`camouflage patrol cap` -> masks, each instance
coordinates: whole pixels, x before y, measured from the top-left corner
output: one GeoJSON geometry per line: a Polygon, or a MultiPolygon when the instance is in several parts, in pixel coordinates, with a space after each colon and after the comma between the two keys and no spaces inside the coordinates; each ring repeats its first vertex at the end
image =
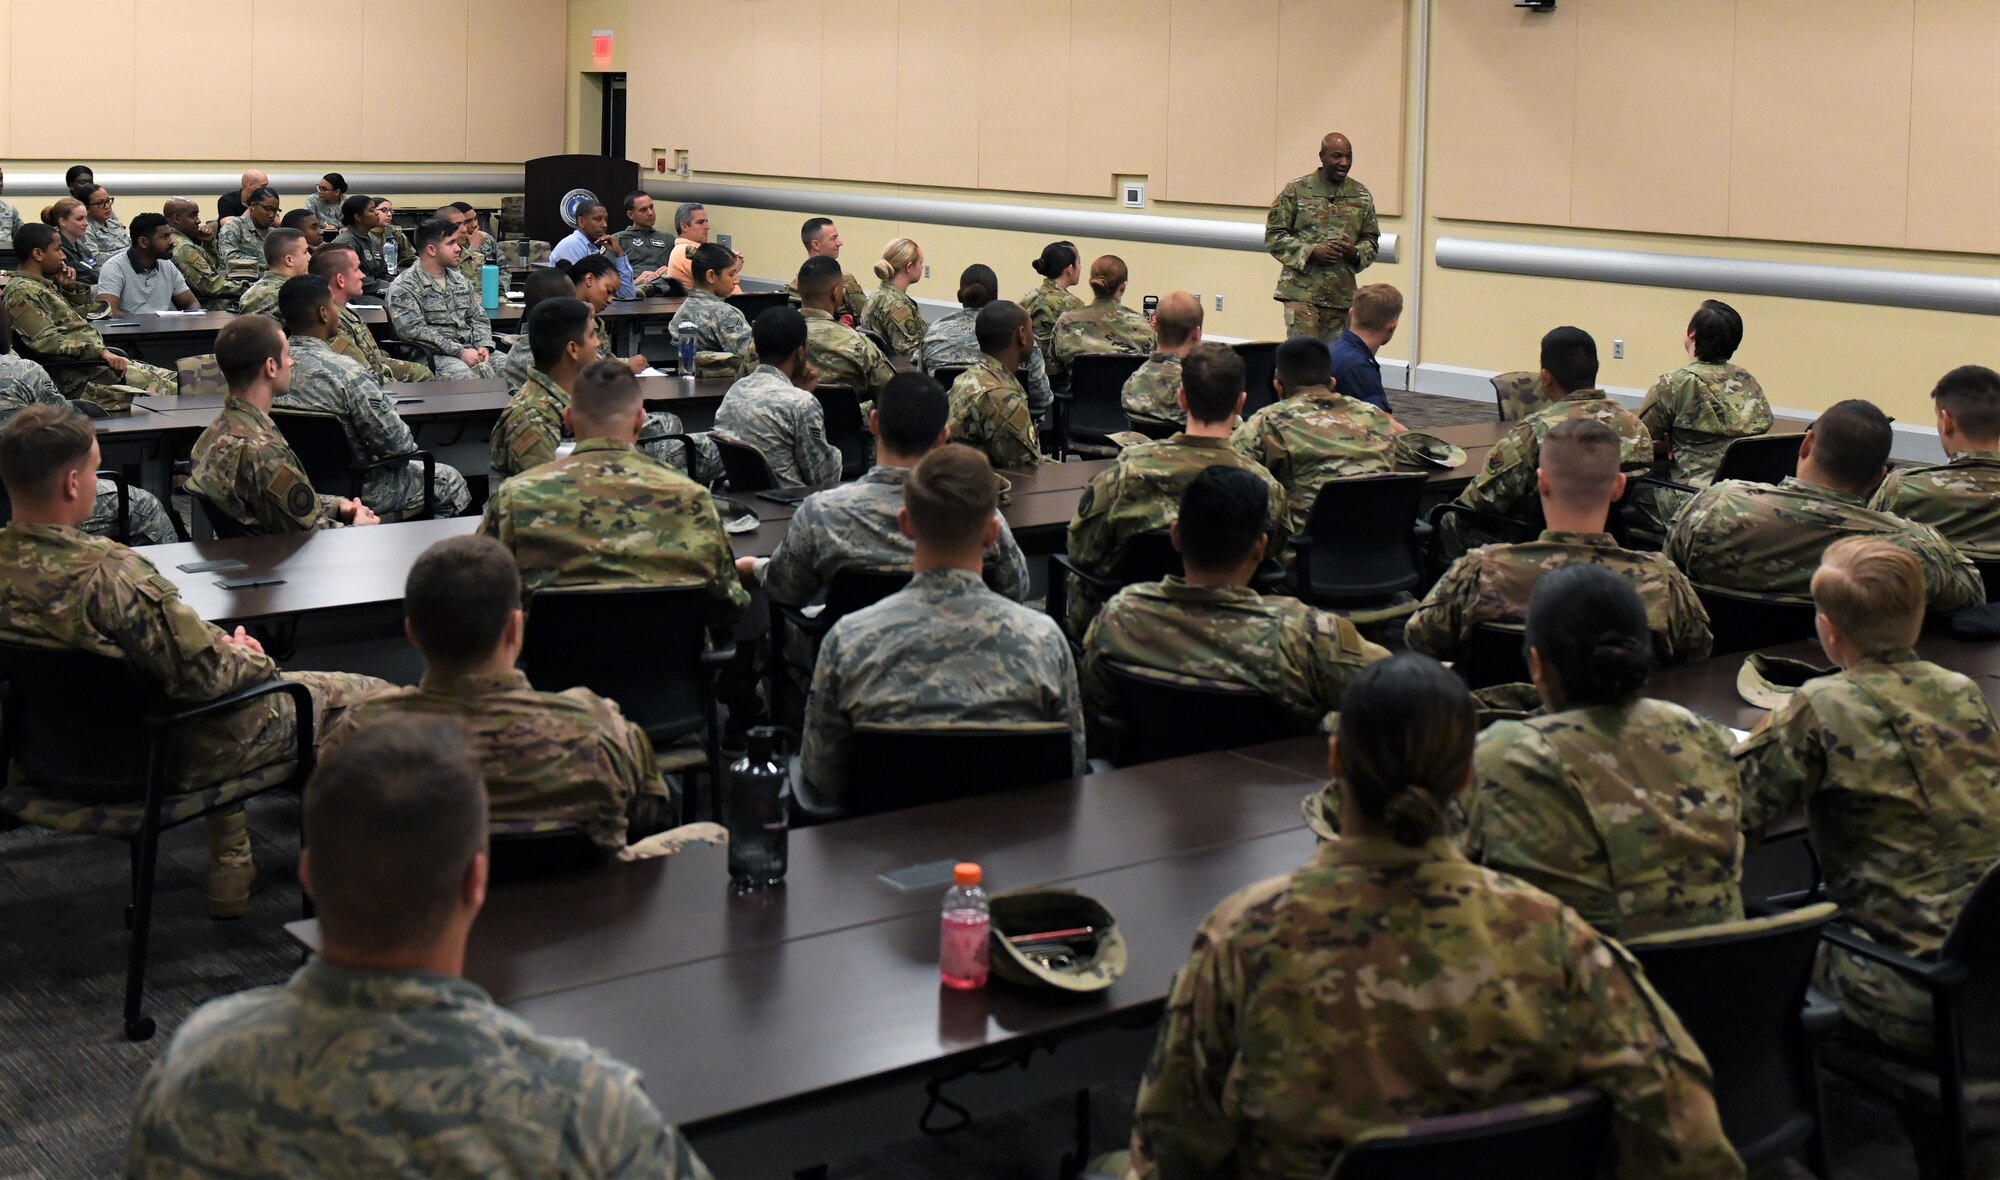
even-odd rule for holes
{"type": "Polygon", "coordinates": [[[1338,785],[1330,780],[1321,789],[1305,796],[1301,803],[1301,811],[1308,827],[1322,843],[1338,839],[1338,816],[1341,803],[1338,785]]]}
{"type": "Polygon", "coordinates": [[[1467,455],[1464,449],[1432,434],[1412,431],[1396,437],[1392,446],[1392,455],[1397,463],[1428,466],[1445,470],[1454,469],[1466,463],[1467,455]]]}
{"type": "Polygon", "coordinates": [[[1736,684],[1740,697],[1748,703],[1761,708],[1775,709],[1784,705],[1792,693],[1810,679],[1833,674],[1837,669],[1814,665],[1803,661],[1781,658],[1753,652],[1745,659],[1738,672],[1736,684]]]}
{"type": "Polygon", "coordinates": [[[1049,888],[997,894],[991,898],[992,971],[999,977],[1013,983],[1079,993],[1099,991],[1109,987],[1125,970],[1129,959],[1126,944],[1111,912],[1097,901],[1070,890],[1049,888]],[[1087,929],[1090,934],[1050,939],[1046,942],[1019,944],[1011,940],[1026,935],[1087,929]]]}

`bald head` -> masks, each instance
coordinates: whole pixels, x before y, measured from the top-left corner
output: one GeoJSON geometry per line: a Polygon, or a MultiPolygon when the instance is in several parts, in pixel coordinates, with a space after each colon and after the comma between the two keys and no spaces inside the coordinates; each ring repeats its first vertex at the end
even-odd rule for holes
{"type": "Polygon", "coordinates": [[[240,184],[240,192],[246,196],[255,189],[269,185],[269,178],[263,170],[249,169],[242,173],[240,184]]]}
{"type": "Polygon", "coordinates": [[[1352,144],[1343,133],[1333,132],[1323,137],[1318,151],[1322,175],[1331,182],[1336,184],[1345,180],[1352,166],[1354,156],[1352,144]]]}
{"type": "Polygon", "coordinates": [[[164,203],[163,212],[171,228],[185,236],[193,236],[200,220],[199,208],[193,201],[185,198],[174,197],[164,203]]]}
{"type": "Polygon", "coordinates": [[[1155,324],[1161,351],[1183,351],[1199,342],[1204,316],[1202,305],[1193,295],[1184,291],[1174,291],[1162,297],[1155,314],[1155,324]]]}

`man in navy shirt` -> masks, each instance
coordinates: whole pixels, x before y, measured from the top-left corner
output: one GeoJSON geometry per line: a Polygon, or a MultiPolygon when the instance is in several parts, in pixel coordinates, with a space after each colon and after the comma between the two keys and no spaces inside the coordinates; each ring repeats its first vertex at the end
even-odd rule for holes
{"type": "Polygon", "coordinates": [[[1403,308],[1403,300],[1399,290],[1387,284],[1372,284],[1358,289],[1349,316],[1347,329],[1329,346],[1335,386],[1339,393],[1374,405],[1386,412],[1392,412],[1383,384],[1376,354],[1395,335],[1403,308]]]}

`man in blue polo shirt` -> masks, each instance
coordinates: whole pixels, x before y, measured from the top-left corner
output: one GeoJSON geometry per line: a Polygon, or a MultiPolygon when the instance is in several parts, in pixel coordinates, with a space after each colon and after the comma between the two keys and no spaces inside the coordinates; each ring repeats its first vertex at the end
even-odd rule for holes
{"type": "Polygon", "coordinates": [[[1347,329],[1329,346],[1335,387],[1339,393],[1374,405],[1386,412],[1392,412],[1384,387],[1376,354],[1396,333],[1404,302],[1399,290],[1387,284],[1373,284],[1359,288],[1349,314],[1347,329]]]}

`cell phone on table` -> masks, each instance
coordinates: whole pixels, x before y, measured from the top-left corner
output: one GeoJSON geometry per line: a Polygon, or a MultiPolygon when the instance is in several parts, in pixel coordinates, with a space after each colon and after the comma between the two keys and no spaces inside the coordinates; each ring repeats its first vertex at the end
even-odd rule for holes
{"type": "Polygon", "coordinates": [[[792,492],[779,490],[766,490],[753,493],[756,498],[783,505],[795,505],[803,501],[807,497],[805,493],[792,492]]]}
{"type": "Polygon", "coordinates": [[[1144,295],[1142,306],[1144,314],[1150,317],[1156,313],[1160,301],[1158,295],[1144,295]]]}

